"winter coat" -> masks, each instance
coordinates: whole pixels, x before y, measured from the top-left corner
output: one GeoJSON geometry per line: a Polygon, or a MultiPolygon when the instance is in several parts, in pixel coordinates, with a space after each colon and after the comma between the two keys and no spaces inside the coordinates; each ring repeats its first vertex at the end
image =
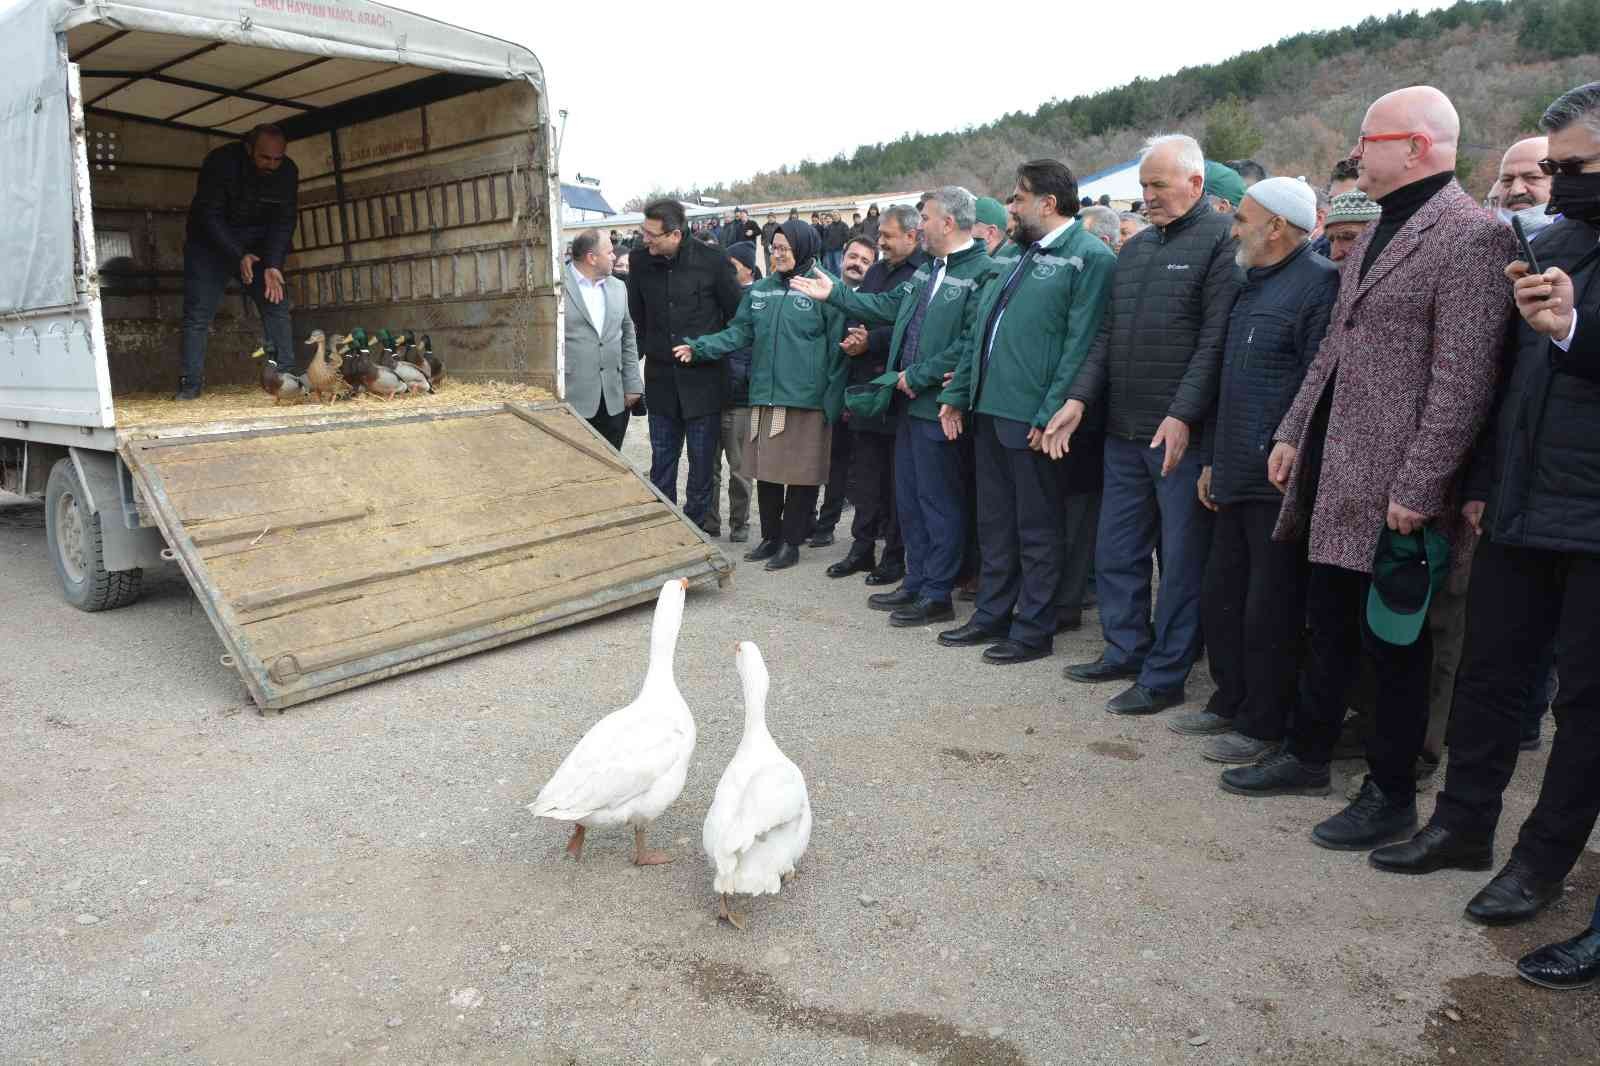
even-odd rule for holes
{"type": "Polygon", "coordinates": [[[205,243],[235,261],[253,253],[262,257],[257,269],[282,268],[290,249],[297,222],[298,171],[294,162],[286,157],[272,174],[259,174],[244,143],[238,140],[209,152],[203,161],[187,220],[186,240],[205,243]]]}
{"type": "Polygon", "coordinates": [[[1267,478],[1267,464],[1277,426],[1294,400],[1305,374],[1322,341],[1339,287],[1339,268],[1303,244],[1279,263],[1245,271],[1245,280],[1230,313],[1222,362],[1217,406],[1198,447],[1203,461],[1212,466],[1211,493],[1217,503],[1261,502],[1280,503],[1282,496],[1267,478]]]}
{"type": "Polygon", "coordinates": [[[733,267],[721,248],[711,247],[685,234],[674,257],[658,257],[642,247],[630,253],[627,283],[630,313],[638,336],[638,347],[646,357],[644,379],[649,411],[677,419],[691,419],[721,412],[723,405],[723,369],[715,366],[684,365],[673,359],[672,348],[688,338],[721,330],[738,309],[741,295],[733,267]]]}
{"type": "Polygon", "coordinates": [[[1392,500],[1429,518],[1459,551],[1464,546],[1454,488],[1464,459],[1487,415],[1512,304],[1504,266],[1517,255],[1514,236],[1452,181],[1407,219],[1362,278],[1362,261],[1377,226],[1367,227],[1341,265],[1340,290],[1323,343],[1274,438],[1298,449],[1274,537],[1291,540],[1309,531],[1310,561],[1369,574],[1376,544],[1392,500]],[[1327,403],[1327,425],[1319,449],[1310,436],[1318,406],[1327,403]]]}
{"type": "Polygon", "coordinates": [[[1209,416],[1215,401],[1224,335],[1241,276],[1234,260],[1237,244],[1230,238],[1231,220],[1202,199],[1192,210],[1164,227],[1150,226],[1127,241],[1117,259],[1109,306],[1084,366],[1068,394],[1093,410],[1103,403],[1106,432],[1111,436],[1148,443],[1165,417],[1174,417],[1198,429],[1209,416]]]}
{"type": "MultiPolygon", "coordinates": [[[[843,308],[845,296],[862,297],[894,293],[895,298],[907,291],[913,279],[928,258],[920,249],[915,249],[908,257],[892,265],[885,259],[878,260],[867,272],[860,286],[852,292],[843,286],[837,287],[828,302],[843,308]]],[[[867,327],[868,346],[865,352],[855,357],[848,357],[848,385],[867,384],[887,370],[892,351],[895,331],[892,324],[883,324],[882,318],[874,317],[870,321],[846,311],[846,327],[858,323],[867,327]]],[[[893,413],[871,419],[847,412],[846,420],[851,430],[889,434],[895,433],[893,413]]]]}

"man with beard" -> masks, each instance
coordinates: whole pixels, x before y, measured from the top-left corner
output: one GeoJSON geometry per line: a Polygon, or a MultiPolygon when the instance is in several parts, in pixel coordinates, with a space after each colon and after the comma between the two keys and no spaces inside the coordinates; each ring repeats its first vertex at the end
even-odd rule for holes
{"type": "MultiPolygon", "coordinates": [[[[1386,871],[1424,875],[1440,869],[1487,870],[1492,864],[1502,794],[1516,766],[1524,711],[1536,680],[1528,669],[1554,639],[1562,677],[1553,710],[1558,724],[1539,797],[1504,868],[1466,905],[1466,917],[1486,925],[1526,922],[1563,895],[1563,881],[1586,847],[1600,810],[1600,709],[1588,673],[1600,666],[1600,632],[1591,587],[1600,595],[1600,481],[1594,462],[1594,429],[1600,410],[1600,293],[1594,284],[1600,244],[1600,81],[1571,90],[1551,104],[1540,123],[1550,136],[1540,169],[1553,175],[1549,208],[1563,216],[1533,242],[1543,272],[1534,274],[1520,257],[1507,268],[1520,317],[1500,379],[1491,431],[1482,438],[1464,479],[1462,514],[1476,540],[1461,669],[1457,677],[1446,782],[1428,825],[1407,842],[1372,852],[1371,865],[1386,871]]],[[[1523,977],[1548,987],[1573,988],[1600,978],[1600,925],[1578,937],[1533,953],[1518,963],[1523,977]]]]}
{"type": "MultiPolygon", "coordinates": [[[[1079,446],[1075,434],[1090,417],[1104,427],[1104,486],[1095,557],[1096,592],[1106,645],[1099,660],[1067,667],[1066,677],[1085,685],[1126,678],[1134,683],[1106,704],[1108,714],[1151,716],[1183,702],[1185,682],[1201,647],[1201,592],[1210,540],[1210,516],[1195,496],[1201,461],[1189,441],[1212,413],[1228,319],[1239,286],[1229,216],[1216,211],[1204,191],[1209,168],[1195,139],[1178,134],[1151,138],[1140,163],[1140,179],[1152,225],[1129,240],[1118,257],[1109,308],[1087,362],[1049,426],[1052,455],[1079,446]],[[1151,624],[1152,554],[1161,549],[1160,587],[1151,624]]],[[[1243,196],[1243,183],[1229,170],[1225,194],[1243,196]]]]}
{"type": "MultiPolygon", "coordinates": [[[[835,531],[847,499],[855,438],[845,418],[833,423],[829,473],[821,503],[809,536],[809,545],[814,548],[831,546],[835,540],[835,531]]],[[[840,264],[840,278],[847,289],[854,290],[860,287],[877,258],[877,249],[873,242],[861,238],[847,242],[840,264]]],[[[841,347],[852,360],[866,351],[868,341],[866,329],[856,322],[853,330],[848,331],[841,347]]]]}
{"type": "Polygon", "coordinates": [[[1079,374],[1101,321],[1116,256],[1077,222],[1078,190],[1073,171],[1057,160],[1042,159],[1019,166],[1012,208],[1017,244],[1024,249],[1014,265],[993,274],[977,306],[971,340],[941,398],[940,419],[948,440],[957,440],[970,410],[975,438],[981,571],[976,612],[967,624],[938,635],[944,646],[989,645],[981,658],[991,664],[1021,663],[1050,655],[1059,620],[1056,602],[1063,563],[1063,484],[1072,474],[1044,453],[1045,429],[1079,374]]]}
{"type": "Polygon", "coordinates": [[[1522,139],[1513,144],[1504,154],[1492,193],[1499,201],[1499,207],[1508,224],[1512,216],[1520,216],[1525,230],[1530,236],[1554,220],[1542,210],[1551,197],[1552,177],[1543,173],[1537,164],[1548,156],[1548,138],[1541,136],[1522,139]]]}

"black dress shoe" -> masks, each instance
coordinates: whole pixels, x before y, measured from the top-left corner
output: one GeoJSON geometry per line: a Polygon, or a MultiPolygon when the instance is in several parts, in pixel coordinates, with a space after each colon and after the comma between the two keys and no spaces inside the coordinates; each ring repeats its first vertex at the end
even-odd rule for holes
{"type": "Polygon", "coordinates": [[[835,541],[835,535],[832,530],[820,531],[820,530],[812,534],[808,542],[811,547],[816,548],[821,548],[833,545],[835,541]]]}
{"type": "Polygon", "coordinates": [[[1064,675],[1067,679],[1087,683],[1095,683],[1116,680],[1136,680],[1142,669],[1142,664],[1127,664],[1119,665],[1108,663],[1102,658],[1090,663],[1071,665],[1065,668],[1064,675]]]}
{"type": "Polygon", "coordinates": [[[1082,619],[1081,612],[1070,613],[1060,612],[1058,616],[1055,632],[1059,634],[1077,630],[1082,627],[1082,619]]]}
{"type": "Polygon", "coordinates": [[[1007,665],[1027,662],[1048,657],[1053,653],[1052,646],[1044,645],[1035,646],[1024,644],[1006,637],[985,650],[981,657],[984,662],[997,665],[1007,665]]]}
{"type": "Polygon", "coordinates": [[[799,552],[797,546],[784,543],[766,564],[765,569],[769,571],[785,570],[794,566],[799,562],[799,552]]]}
{"type": "Polygon", "coordinates": [[[863,548],[858,545],[853,545],[850,551],[844,559],[837,561],[826,569],[825,574],[831,578],[842,578],[854,573],[871,571],[875,567],[874,550],[872,544],[863,548]]]}
{"type": "Polygon", "coordinates": [[[903,561],[885,559],[879,563],[865,579],[865,583],[870,586],[881,586],[895,584],[903,580],[906,572],[903,561]]]}
{"type": "Polygon", "coordinates": [[[916,603],[919,598],[917,594],[906,590],[903,586],[891,592],[871,594],[868,598],[868,604],[871,609],[891,612],[916,603]]]}
{"type": "Polygon", "coordinates": [[[1379,848],[1369,855],[1369,862],[1374,868],[1387,872],[1416,875],[1427,874],[1446,869],[1480,871],[1492,868],[1493,852],[1492,837],[1487,840],[1467,838],[1443,826],[1430,823],[1409,840],[1379,848]]]}
{"type": "Polygon", "coordinates": [[[1557,990],[1569,990],[1588,986],[1600,979],[1600,930],[1591,928],[1566,941],[1542,947],[1524,956],[1517,964],[1518,973],[1525,979],[1542,987],[1557,990]]]}
{"type": "Polygon", "coordinates": [[[939,633],[936,640],[939,644],[950,647],[966,647],[992,644],[1007,640],[1005,631],[995,631],[984,628],[975,621],[970,621],[960,627],[939,633]]]}
{"type": "Polygon", "coordinates": [[[1561,880],[1549,881],[1540,877],[1520,859],[1513,857],[1493,880],[1474,896],[1465,909],[1466,917],[1480,924],[1495,926],[1516,924],[1531,919],[1562,896],[1564,885],[1561,880]]]}
{"type": "Polygon", "coordinates": [[[1253,765],[1237,767],[1223,772],[1220,776],[1219,785],[1223,790],[1238,795],[1257,797],[1286,795],[1301,796],[1326,796],[1331,791],[1328,765],[1304,762],[1287,750],[1280,748],[1267,754],[1253,765]]]}
{"type": "Polygon", "coordinates": [[[758,543],[756,547],[745,553],[744,558],[748,561],[760,561],[768,559],[777,554],[782,542],[776,539],[768,540],[764,539],[758,543]]]}
{"type": "Polygon", "coordinates": [[[890,615],[889,622],[892,627],[912,627],[953,620],[954,616],[953,605],[948,601],[936,601],[919,597],[916,602],[896,610],[890,615]]]}
{"type": "Polygon", "coordinates": [[[1136,683],[1122,693],[1108,701],[1105,708],[1109,714],[1124,716],[1146,716],[1156,714],[1185,702],[1184,689],[1155,690],[1136,683]]]}
{"type": "Polygon", "coordinates": [[[1417,813],[1414,794],[1402,799],[1391,798],[1368,776],[1356,798],[1341,812],[1317,825],[1312,831],[1312,840],[1319,846],[1333,850],[1367,850],[1411,836],[1417,828],[1417,813]]]}

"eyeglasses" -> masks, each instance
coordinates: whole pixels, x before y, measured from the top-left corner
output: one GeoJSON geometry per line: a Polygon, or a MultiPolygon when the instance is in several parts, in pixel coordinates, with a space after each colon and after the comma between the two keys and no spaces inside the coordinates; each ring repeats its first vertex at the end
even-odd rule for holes
{"type": "Polygon", "coordinates": [[[1569,176],[1577,175],[1583,172],[1583,168],[1588,165],[1600,161],[1600,155],[1559,160],[1546,158],[1538,161],[1537,166],[1543,174],[1553,176],[1558,174],[1569,176]]]}
{"type": "Polygon", "coordinates": [[[1417,132],[1393,132],[1373,135],[1360,134],[1351,158],[1356,158],[1363,154],[1368,143],[1409,140],[1414,137],[1427,137],[1427,135],[1417,132]]]}

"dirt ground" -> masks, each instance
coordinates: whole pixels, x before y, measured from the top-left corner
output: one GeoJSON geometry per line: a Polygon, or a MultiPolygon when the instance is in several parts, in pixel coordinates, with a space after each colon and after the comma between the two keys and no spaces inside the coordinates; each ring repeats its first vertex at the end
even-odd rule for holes
{"type": "MultiPolygon", "coordinates": [[[[1490,933],[1463,920],[1460,909],[1487,875],[1382,876],[1356,856],[1314,848],[1306,834],[1342,797],[1251,801],[1219,792],[1214,768],[1160,719],[1123,722],[1101,711],[1118,687],[1069,685],[1060,667],[1099,653],[1097,625],[1061,639],[1051,660],[999,669],[867,610],[861,579],[829,580],[822,571],[846,546],[810,552],[786,574],[742,565],[731,588],[690,595],[676,672],[701,734],[687,787],[651,838],[678,856],[671,866],[633,869],[626,833],[594,833],[581,866],[560,861],[565,827],[534,820],[523,807],[593,719],[631,700],[643,676],[649,607],[260,718],[177,570],[148,574],[144,601],[116,613],[82,615],[57,596],[38,503],[0,498],[0,1063],[824,1063],[1593,1063],[1600,1060],[1600,994],[1537,991],[1513,975],[1518,953],[1581,929],[1600,887],[1600,856],[1587,854],[1562,901],[1529,927],[1490,933]],[[769,725],[808,778],[817,825],[799,879],[751,905],[748,932],[719,924],[698,833],[718,776],[738,741],[742,711],[732,644],[757,641],[772,671],[769,725]]],[[[1499,859],[1531,806],[1546,757],[1526,755],[1508,794],[1499,859]]],[[[634,422],[627,454],[646,461],[643,421],[634,422]]],[[[1198,670],[1188,694],[1203,701],[1209,684],[1198,670]]]]}

